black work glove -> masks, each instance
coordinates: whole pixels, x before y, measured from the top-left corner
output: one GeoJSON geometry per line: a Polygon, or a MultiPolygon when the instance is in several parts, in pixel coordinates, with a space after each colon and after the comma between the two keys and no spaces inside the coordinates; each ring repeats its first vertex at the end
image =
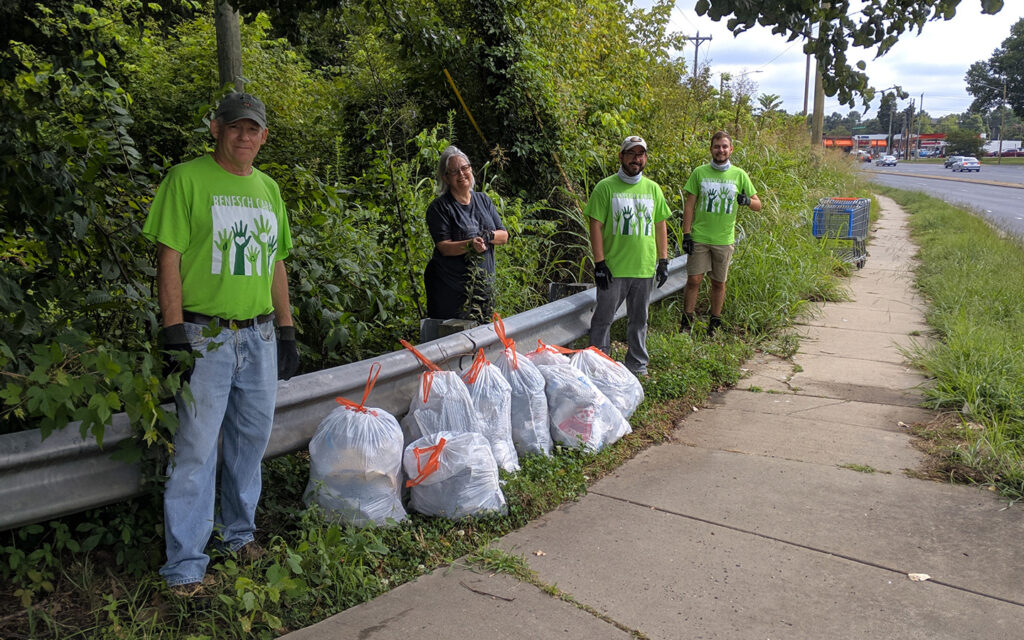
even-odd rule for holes
{"type": "Polygon", "coordinates": [[[692,255],[694,248],[694,242],[692,238],[690,233],[684,233],[682,244],[683,250],[686,255],[692,255]]]}
{"type": "Polygon", "coordinates": [[[180,374],[181,383],[189,382],[194,368],[193,350],[185,331],[183,322],[159,329],[158,339],[162,352],[162,358],[163,362],[162,371],[164,378],[168,377],[176,373],[180,374]]]}
{"type": "Polygon", "coordinates": [[[295,330],[294,326],[280,326],[277,344],[278,368],[278,379],[287,380],[294,376],[298,368],[299,362],[295,330]]]}
{"type": "Polygon", "coordinates": [[[738,205],[749,206],[751,201],[750,197],[745,194],[741,192],[737,194],[737,201],[738,205]]]}
{"type": "Polygon", "coordinates": [[[660,288],[664,285],[668,278],[668,259],[659,259],[657,265],[656,273],[657,287],[660,288]]]}
{"type": "Polygon", "coordinates": [[[602,290],[607,290],[613,280],[613,277],[604,260],[595,263],[594,272],[595,283],[598,288],[602,290]]]}

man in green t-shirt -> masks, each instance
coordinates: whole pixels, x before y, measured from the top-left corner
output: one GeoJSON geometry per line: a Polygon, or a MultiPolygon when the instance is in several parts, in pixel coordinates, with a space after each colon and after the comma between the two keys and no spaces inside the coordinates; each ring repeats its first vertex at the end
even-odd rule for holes
{"type": "Polygon", "coordinates": [[[761,210],[762,205],[746,172],[742,169],[731,165],[730,159],[733,149],[731,138],[725,131],[718,131],[713,135],[710,148],[713,161],[695,169],[684,186],[683,248],[687,256],[687,280],[684,296],[684,309],[681,322],[681,331],[689,332],[695,321],[695,310],[700,286],[705,274],[711,272],[709,333],[714,333],[721,325],[721,316],[725,297],[727,276],[735,241],[735,229],[738,207],[744,205],[756,212],[761,210]]]}
{"type": "Polygon", "coordinates": [[[163,496],[167,561],[160,571],[172,593],[186,598],[203,590],[209,557],[205,550],[209,542],[245,561],[260,557],[263,551],[254,540],[256,506],[261,492],[261,462],[271,434],[278,378],[289,379],[297,370],[298,358],[284,262],[293,244],[278,184],[252,165],[268,135],[264,103],[248,93],[231,93],[221,100],[209,128],[215,141],[214,153],[172,167],[156,192],[142,234],[157,244],[157,282],[162,324],[159,336],[165,359],[164,374],[189,385],[190,394],[175,397],[179,425],[174,437],[174,451],[163,496]],[[222,490],[215,492],[218,474],[222,490]],[[275,338],[275,320],[281,336],[275,338]]]}
{"type": "Polygon", "coordinates": [[[643,138],[631,135],[622,143],[619,156],[620,166],[618,173],[602,180],[596,185],[584,210],[589,220],[589,229],[595,265],[596,301],[590,332],[590,344],[608,354],[610,346],[610,327],[617,309],[625,300],[627,320],[627,353],[624,364],[632,372],[641,376],[647,375],[648,355],[646,348],[648,309],[653,282],[656,276],[658,288],[668,279],[667,238],[667,219],[670,213],[660,186],[641,174],[647,163],[647,145],[643,138]]]}

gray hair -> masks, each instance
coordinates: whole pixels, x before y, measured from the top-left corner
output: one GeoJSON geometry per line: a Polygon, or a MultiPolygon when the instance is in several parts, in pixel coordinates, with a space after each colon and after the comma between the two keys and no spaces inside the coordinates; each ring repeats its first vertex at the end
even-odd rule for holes
{"type": "MultiPolygon", "coordinates": [[[[442,153],[440,157],[436,177],[437,186],[436,190],[439,196],[449,192],[449,185],[446,178],[449,167],[449,162],[453,157],[465,159],[466,163],[471,164],[468,156],[455,146],[450,144],[442,153]]],[[[475,176],[471,173],[471,190],[475,185],[475,176]]]]}

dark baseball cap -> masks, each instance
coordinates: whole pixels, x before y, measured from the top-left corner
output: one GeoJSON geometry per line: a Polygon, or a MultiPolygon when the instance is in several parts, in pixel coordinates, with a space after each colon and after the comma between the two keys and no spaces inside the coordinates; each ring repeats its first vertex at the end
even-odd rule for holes
{"type": "Polygon", "coordinates": [[[265,105],[257,98],[249,93],[239,92],[232,92],[222,97],[215,114],[215,118],[227,124],[242,119],[250,119],[258,123],[262,128],[266,128],[266,112],[265,105]]]}

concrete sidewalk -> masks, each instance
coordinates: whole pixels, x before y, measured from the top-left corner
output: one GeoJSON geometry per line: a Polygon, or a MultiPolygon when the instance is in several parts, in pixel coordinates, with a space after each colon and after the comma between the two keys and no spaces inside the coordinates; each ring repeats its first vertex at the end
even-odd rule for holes
{"type": "Polygon", "coordinates": [[[852,301],[823,305],[797,329],[804,336],[799,353],[788,361],[762,356],[749,363],[750,376],[678,425],[675,442],[649,449],[592,486],[588,495],[499,540],[495,545],[526,559],[542,583],[555,586],[575,603],[553,598],[534,586],[505,576],[475,573],[463,567],[444,568],[318,624],[286,636],[289,640],[320,639],[392,640],[466,638],[510,639],[591,638],[901,638],[997,639],[1024,637],[1024,511],[978,489],[919,480],[905,474],[923,461],[902,424],[927,420],[931,414],[917,407],[924,378],[906,364],[900,350],[925,331],[923,305],[912,288],[912,247],[905,226],[905,215],[890,199],[880,198],[883,213],[873,232],[866,267],[851,278],[852,301]],[[926,582],[909,579],[917,572],[931,576],[926,582]]]}

